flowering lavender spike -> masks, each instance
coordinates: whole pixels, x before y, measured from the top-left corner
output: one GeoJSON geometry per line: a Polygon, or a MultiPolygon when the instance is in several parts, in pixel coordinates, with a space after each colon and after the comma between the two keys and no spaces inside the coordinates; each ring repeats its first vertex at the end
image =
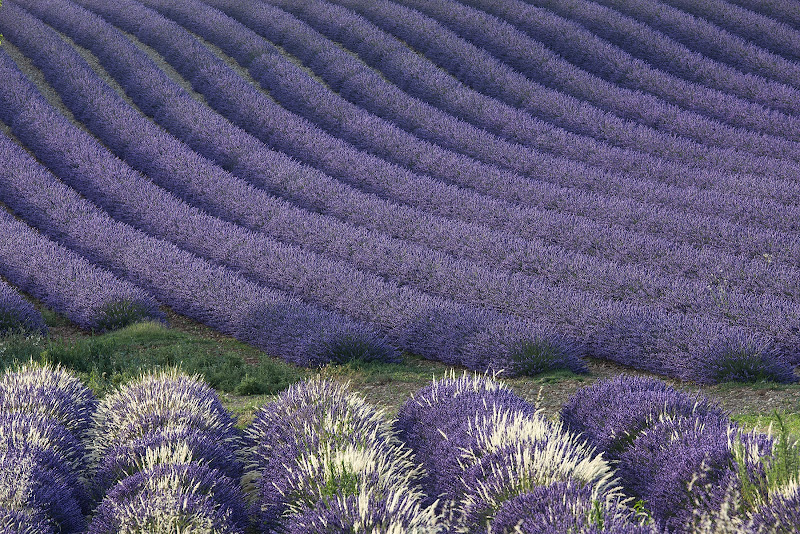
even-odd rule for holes
{"type": "Polygon", "coordinates": [[[76,376],[70,371],[62,367],[30,362],[19,366],[5,373],[0,379],[0,412],[7,414],[19,413],[53,420],[68,430],[79,441],[84,441],[87,437],[91,418],[97,405],[97,400],[92,391],[76,376]]]}
{"type": "Polygon", "coordinates": [[[561,410],[561,419],[568,430],[579,435],[590,444],[606,454],[607,459],[615,459],[627,448],[640,432],[655,424],[663,417],[691,417],[711,414],[723,418],[724,412],[704,397],[693,398],[671,387],[662,381],[654,378],[620,375],[612,379],[599,381],[592,385],[581,389],[570,397],[561,410]]]}
{"type": "Polygon", "coordinates": [[[93,465],[102,464],[114,447],[134,442],[138,439],[146,439],[147,434],[166,428],[192,428],[202,432],[209,439],[234,450],[238,447],[240,439],[233,419],[225,409],[214,391],[197,376],[190,377],[175,369],[151,372],[104,398],[98,406],[92,420],[90,454],[93,465]]]}
{"type": "Polygon", "coordinates": [[[26,332],[46,334],[47,330],[44,320],[39,312],[7,283],[0,278],[0,337],[5,333],[26,332]]]}
{"type": "Polygon", "coordinates": [[[592,488],[570,480],[534,488],[531,492],[517,496],[503,504],[491,524],[491,534],[560,534],[566,532],[583,532],[595,534],[655,534],[659,532],[655,526],[643,524],[643,517],[637,518],[635,512],[625,505],[619,495],[600,496],[592,488]]]}
{"type": "Polygon", "coordinates": [[[795,481],[773,494],[769,502],[761,507],[753,516],[748,526],[748,533],[759,534],[791,532],[797,532],[800,528],[800,484],[795,481]]]}
{"type": "Polygon", "coordinates": [[[243,504],[244,500],[237,483],[218,471],[194,464],[177,465],[158,465],[146,471],[137,473],[120,481],[108,494],[95,512],[88,530],[89,534],[115,534],[121,532],[135,534],[153,532],[195,532],[205,534],[242,534],[248,524],[243,504]]]}

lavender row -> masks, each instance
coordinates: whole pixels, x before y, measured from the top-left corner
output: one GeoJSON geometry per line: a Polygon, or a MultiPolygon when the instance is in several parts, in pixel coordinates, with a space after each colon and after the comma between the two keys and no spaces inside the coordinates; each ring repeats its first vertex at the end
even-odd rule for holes
{"type": "MultiPolygon", "coordinates": [[[[555,180],[562,186],[572,185],[590,189],[596,185],[581,179],[584,173],[566,158],[554,159],[528,147],[507,141],[452,116],[402,91],[354,56],[346,52],[302,21],[274,6],[240,1],[204,0],[293,54],[341,96],[415,135],[453,151],[536,178],[555,180]],[[544,165],[569,170],[552,177],[541,173],[544,165]]],[[[642,194],[660,182],[684,189],[715,191],[747,197],[747,203],[762,198],[774,198],[782,202],[797,202],[799,186],[790,179],[779,180],[773,175],[769,181],[759,177],[694,168],[681,164],[658,159],[643,153],[611,147],[590,137],[578,136],[550,126],[536,129],[538,146],[545,150],[632,177],[627,179],[618,174],[614,178],[625,184],[614,190],[614,185],[605,181],[600,184],[604,190],[622,195],[634,190],[642,194]]],[[[711,166],[725,167],[726,160],[717,158],[711,166]]],[[[532,125],[544,125],[532,118],[532,125]]],[[[794,176],[787,172],[784,177],[794,176]]]]}
{"type": "MultiPolygon", "coordinates": [[[[393,354],[375,334],[363,325],[299,302],[296,298],[258,285],[237,274],[201,259],[168,243],[151,237],[113,219],[66,187],[32,160],[22,149],[4,137],[0,141],[4,146],[2,200],[28,221],[95,263],[106,267],[148,290],[176,311],[296,363],[310,365],[331,361],[331,346],[343,339],[361,343],[366,356],[387,356],[393,354]]],[[[12,82],[22,74],[9,68],[6,56],[2,54],[4,80],[8,81],[1,91],[6,98],[13,85],[17,91],[23,86],[12,82]]],[[[61,137],[66,149],[70,140],[61,137]]]]}
{"type": "Polygon", "coordinates": [[[221,404],[215,392],[197,377],[189,377],[174,370],[169,370],[144,376],[109,395],[100,403],[93,419],[90,453],[92,486],[101,501],[94,513],[88,532],[92,534],[148,531],[173,532],[185,529],[230,534],[243,534],[248,526],[243,494],[239,486],[242,467],[237,457],[242,441],[234,421],[221,404]]]}
{"type": "Polygon", "coordinates": [[[23,532],[33,534],[59,532],[76,534],[85,532],[86,526],[84,515],[89,511],[90,502],[86,484],[86,462],[85,433],[96,405],[96,400],[92,392],[71,373],[59,367],[41,366],[37,364],[26,364],[5,373],[0,379],[0,488],[0,524],[6,532],[23,532]]]}
{"type": "Polygon", "coordinates": [[[689,49],[680,43],[636,20],[600,4],[575,0],[537,0],[536,4],[539,8],[526,4],[531,12],[539,12],[540,8],[546,8],[565,18],[578,23],[598,36],[609,41],[632,55],[641,59],[658,68],[693,82],[733,93],[740,97],[789,113],[796,113],[800,106],[796,88],[751,74],[746,74],[719,61],[715,61],[689,49]]]}
{"type": "MultiPolygon", "coordinates": [[[[512,318],[485,313],[408,288],[356,269],[349,263],[331,260],[295,246],[284,244],[206,214],[186,204],[141,176],[103,150],[102,146],[85,133],[69,125],[52,110],[40,109],[41,103],[18,90],[19,103],[8,106],[18,119],[34,126],[18,130],[18,136],[68,184],[120,220],[171,242],[189,251],[228,267],[252,280],[290,292],[318,305],[374,325],[405,349],[428,358],[441,358],[442,354],[457,353],[461,340],[453,338],[451,346],[439,339],[439,346],[419,322],[424,317],[459,317],[462,322],[468,321],[477,334],[498,320],[511,326],[512,318]],[[64,148],[62,138],[72,139],[73,145],[64,148]]],[[[119,138],[111,139],[116,146],[125,145],[129,155],[135,151],[138,161],[152,161],[147,167],[154,179],[171,184],[175,182],[176,168],[184,168],[184,183],[192,181],[200,165],[187,148],[169,140],[164,133],[152,128],[141,130],[143,119],[121,106],[122,102],[109,88],[105,94],[80,80],[93,71],[78,58],[63,55],[55,43],[41,48],[39,60],[58,59],[47,66],[46,75],[70,81],[73,87],[66,100],[76,111],[88,105],[103,111],[102,116],[90,118],[90,125],[112,131],[140,131],[133,140],[121,144],[119,138]],[[170,147],[183,154],[165,165],[157,162],[170,147]],[[74,102],[81,91],[91,101],[74,102]]],[[[474,354],[473,366],[511,369],[513,362],[505,362],[515,354],[498,350],[504,345],[512,352],[515,345],[543,334],[540,326],[526,322],[506,330],[507,339],[488,339],[489,346],[482,353],[474,354]]],[[[28,37],[40,43],[47,41],[47,35],[30,31],[28,37]]],[[[34,21],[19,17],[20,27],[35,27],[34,21]]],[[[571,366],[580,371],[584,366],[576,359],[571,366]]],[[[548,305],[546,301],[532,305],[531,310],[548,305]]],[[[206,171],[214,169],[206,163],[206,171]]],[[[551,298],[562,300],[561,294],[551,298]]]]}
{"type": "Polygon", "coordinates": [[[731,0],[731,3],[780,21],[785,24],[800,30],[800,5],[791,0],[731,0]]]}
{"type": "Polygon", "coordinates": [[[403,166],[410,170],[511,202],[569,212],[578,212],[597,220],[627,223],[634,220],[651,232],[681,235],[681,230],[659,226],[685,220],[686,214],[667,210],[665,204],[669,202],[693,212],[691,228],[684,229],[695,235],[697,230],[696,213],[714,213],[750,226],[757,225],[792,231],[799,229],[800,211],[760,199],[750,202],[710,194],[687,196],[685,191],[657,189],[655,197],[636,198],[639,202],[621,200],[617,194],[630,191],[631,181],[622,176],[606,174],[575,165],[567,170],[562,162],[543,161],[537,178],[546,172],[556,184],[566,181],[565,174],[582,174],[582,183],[595,183],[598,192],[593,194],[559,187],[549,182],[535,181],[482,164],[422,141],[407,132],[353,104],[321,85],[270,45],[217,11],[193,2],[159,2],[147,1],[142,2],[164,13],[237,59],[266,90],[286,108],[316,123],[333,135],[344,139],[356,147],[403,166]],[[614,191],[602,190],[601,183],[615,183],[614,191]]]}
{"type": "Polygon", "coordinates": [[[748,41],[723,30],[702,18],[696,17],[656,0],[595,0],[600,4],[605,5],[643,22],[692,49],[718,61],[731,65],[743,71],[760,75],[792,86],[800,89],[800,65],[763,49],[748,41]]]}
{"type": "Polygon", "coordinates": [[[696,17],[704,19],[735,35],[737,35],[789,60],[795,62],[800,61],[800,32],[781,22],[737,6],[725,1],[714,0],[700,4],[678,0],[664,0],[665,4],[692,14],[696,17]]]}
{"type": "MultiPolygon", "coordinates": [[[[541,219],[561,216],[540,210],[527,209],[440,183],[429,178],[411,173],[376,157],[361,152],[314,127],[306,121],[286,111],[240,78],[217,58],[176,27],[151,11],[139,9],[133,5],[124,9],[118,4],[111,5],[92,0],[82,1],[130,29],[135,30],[152,46],[161,51],[178,71],[183,71],[211,104],[234,122],[259,138],[341,180],[368,191],[384,195],[393,201],[406,203],[435,215],[488,225],[500,231],[518,235],[527,239],[544,239],[552,234],[541,232],[546,223],[541,219]],[[204,55],[203,68],[198,68],[198,63],[204,55]]],[[[793,257],[794,249],[800,247],[794,234],[765,231],[740,230],[723,225],[694,242],[701,246],[720,232],[727,236],[727,240],[713,242],[722,251],[754,257],[768,252],[777,259],[785,255],[793,257]]],[[[593,228],[583,232],[583,236],[608,234],[608,225],[587,220],[581,217],[571,217],[575,223],[593,228]]],[[[707,222],[695,221],[692,225],[685,221],[687,233],[696,234],[707,222]]],[[[609,228],[614,233],[632,233],[615,224],[609,228]]],[[[642,240],[651,236],[639,234],[642,240]]]]}
{"type": "MultiPolygon", "coordinates": [[[[331,241],[327,250],[340,254],[345,250],[353,257],[358,258],[359,264],[430,291],[484,305],[488,302],[510,312],[530,313],[529,289],[533,284],[541,288],[541,282],[516,276],[510,278],[502,273],[495,277],[488,268],[478,269],[474,266],[454,264],[441,256],[432,256],[423,249],[412,249],[400,243],[388,243],[384,240],[364,239],[363,234],[343,233],[348,228],[340,226],[320,228],[323,233],[312,245],[319,247],[328,237],[331,241]],[[353,249],[352,243],[364,243],[359,248],[362,252],[353,249]],[[470,282],[464,283],[463,277],[469,277],[470,282]],[[466,292],[465,287],[473,287],[472,291],[466,292]]],[[[697,306],[697,311],[705,312],[709,311],[720,320],[727,321],[731,316],[748,317],[755,315],[759,325],[763,325],[780,339],[787,340],[782,345],[791,347],[793,316],[791,307],[774,301],[737,296],[730,291],[726,281],[719,279],[721,285],[706,293],[702,286],[693,290],[679,287],[668,290],[676,299],[678,309],[687,310],[686,306],[697,306]]],[[[625,282],[614,269],[584,261],[574,268],[568,266],[544,280],[545,284],[563,282],[577,275],[582,277],[583,282],[608,293],[610,285],[620,288],[612,291],[619,298],[630,297],[630,289],[639,286],[641,295],[649,299],[665,297],[664,289],[645,289],[640,282],[625,282]]],[[[547,309],[547,315],[567,324],[572,324],[585,313],[583,304],[578,308],[568,305],[547,309]]],[[[565,257],[554,250],[552,259],[530,260],[535,266],[544,263],[564,266],[565,257]]],[[[302,222],[302,214],[297,214],[296,223],[280,224],[285,218],[271,222],[279,228],[309,227],[307,222],[302,222]]],[[[244,215],[251,224],[262,225],[250,216],[244,215]]],[[[308,243],[312,233],[302,235],[304,244],[308,243]]],[[[270,199],[254,199],[255,206],[270,199]]],[[[543,286],[543,294],[550,294],[552,290],[543,286]]],[[[232,186],[214,189],[222,192],[232,186]]],[[[206,187],[198,183],[199,191],[206,187]]],[[[455,242],[453,246],[456,250],[459,244],[455,242]]],[[[563,302],[559,296],[555,302],[563,302]]],[[[652,282],[643,282],[651,287],[652,282]]]]}
{"type": "Polygon", "coordinates": [[[252,445],[247,456],[247,486],[251,497],[254,522],[259,532],[285,532],[291,534],[311,532],[350,532],[356,529],[371,532],[423,532],[432,534],[449,531],[433,505],[424,506],[419,481],[424,472],[414,461],[409,449],[400,441],[386,416],[340,385],[329,381],[311,380],[292,385],[276,399],[260,408],[246,432],[252,445]]]}
{"type": "MultiPolygon", "coordinates": [[[[641,61],[630,65],[630,56],[597,40],[594,35],[551,14],[526,13],[525,5],[516,4],[514,10],[500,10],[505,22],[481,10],[487,6],[480,2],[468,2],[474,9],[455,1],[420,2],[415,0],[405,0],[403,4],[421,11],[472,44],[476,45],[532,80],[577,98],[615,116],[654,128],[659,131],[687,137],[705,144],[721,147],[732,147],[761,155],[779,154],[797,160],[798,146],[791,142],[798,134],[798,118],[773,110],[765,110],[762,106],[660,74],[641,61]],[[594,62],[603,53],[612,55],[607,61],[615,66],[611,71],[622,66],[628,67],[621,83],[612,83],[585,70],[582,58],[588,63],[594,62]],[[549,29],[544,35],[536,31],[539,23],[549,29]]],[[[472,82],[474,75],[466,75],[461,78],[489,95],[502,98],[500,92],[472,82]]],[[[425,52],[432,45],[417,38],[409,38],[410,43],[425,52]]],[[[453,72],[452,64],[445,60],[433,59],[453,72]]],[[[443,42],[438,45],[449,52],[452,48],[443,42]]],[[[393,30],[398,35],[408,39],[408,33],[393,30]]],[[[426,54],[431,57],[442,52],[438,51],[426,54]]],[[[597,66],[598,71],[608,67],[597,66]]]]}
{"type": "MultiPolygon", "coordinates": [[[[164,319],[152,297],[137,287],[116,277],[107,271],[91,264],[82,257],[49,240],[22,222],[15,219],[4,211],[0,211],[0,233],[3,245],[0,249],[0,274],[20,289],[30,294],[83,328],[101,331],[117,328],[136,321],[149,318],[164,319]]],[[[4,136],[0,142],[0,155],[4,161],[13,162],[15,149],[10,146],[10,142],[4,136]]],[[[7,180],[9,171],[6,167],[3,171],[3,179],[7,180]]]]}
{"type": "MultiPolygon", "coordinates": [[[[560,16],[550,11],[534,7],[519,0],[501,6],[478,0],[469,0],[466,4],[487,12],[509,23],[539,43],[546,43],[549,48],[573,64],[615,85],[652,94],[678,106],[737,127],[792,139],[791,131],[796,129],[796,117],[790,116],[800,111],[800,92],[795,88],[743,74],[729,68],[726,73],[737,85],[740,94],[735,96],[723,91],[687,81],[659,70],[596,35],[574,20],[570,14],[560,16]],[[763,105],[778,102],[778,109],[765,109],[763,105]]],[[[491,44],[492,49],[501,52],[512,45],[510,37],[491,44]]],[[[522,72],[532,72],[528,62],[516,55],[511,63],[525,68],[522,72]]],[[[578,12],[592,6],[603,7],[596,4],[583,3],[575,7],[578,12]]],[[[525,44],[520,34],[515,34],[513,41],[525,44]]],[[[688,72],[695,66],[690,64],[684,67],[688,72]]],[[[609,92],[610,101],[615,101],[609,92]]]]}
{"type": "Polygon", "coordinates": [[[45,334],[47,330],[44,320],[39,312],[11,286],[0,278],[0,336],[8,333],[27,332],[45,334]]]}
{"type": "MultiPolygon", "coordinates": [[[[685,162],[701,160],[703,156],[731,160],[738,172],[753,171],[786,172],[786,168],[797,168],[797,163],[766,156],[757,157],[728,148],[713,148],[616,118],[574,98],[553,90],[538,94],[535,82],[501,64],[487,53],[461,40],[437,23],[415,11],[398,5],[345,3],[359,14],[328,3],[308,2],[300,3],[274,0],[270,4],[277,5],[301,18],[329,37],[340,42],[405,90],[459,117],[507,138],[534,146],[537,142],[531,115],[545,114],[548,121],[569,121],[567,128],[599,138],[611,140],[613,144],[650,152],[685,162]],[[411,50],[405,42],[430,53],[436,62],[440,62],[472,87],[468,89],[445,70],[411,50]],[[447,54],[437,52],[447,41],[458,45],[457,50],[449,49],[447,54]],[[503,96],[503,103],[477,91],[503,96]],[[396,38],[377,28],[373,24],[397,34],[396,38]],[[514,107],[534,106],[529,110],[514,107]],[[358,14],[369,17],[368,23],[358,14]]],[[[753,135],[741,137],[748,147],[753,141],[753,135]]]]}
{"type": "MultiPolygon", "coordinates": [[[[376,10],[377,4],[364,5],[358,0],[337,0],[337,4],[350,8],[406,43],[472,88],[512,106],[521,108],[569,130],[627,146],[636,137],[635,131],[645,126],[647,134],[658,137],[662,146],[677,135],[713,148],[732,148],[742,153],[789,159],[796,163],[800,154],[800,145],[788,139],[745,130],[666,104],[662,100],[638,91],[627,90],[578,69],[559,55],[494,17],[468,7],[456,1],[423,2],[406,0],[402,7],[391,6],[376,10]],[[588,114],[574,112],[560,116],[550,108],[550,103],[557,100],[571,102],[573,108],[580,104],[588,114]],[[621,129],[609,135],[605,129],[621,129]],[[543,91],[540,97],[533,91],[543,91]]],[[[788,129],[792,140],[797,131],[796,118],[773,112],[748,123],[755,130],[770,129],[769,120],[773,117],[788,129]]],[[[750,105],[745,112],[740,104],[733,107],[728,102],[725,116],[743,112],[749,116],[758,107],[750,105]]],[[[700,96],[695,88],[691,93],[692,97],[700,96]]]]}

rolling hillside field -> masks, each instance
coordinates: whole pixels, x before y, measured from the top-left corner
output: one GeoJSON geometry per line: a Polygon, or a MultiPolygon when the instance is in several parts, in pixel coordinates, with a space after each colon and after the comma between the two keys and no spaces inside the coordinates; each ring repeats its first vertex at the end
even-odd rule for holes
{"type": "Polygon", "coordinates": [[[0,10],[0,355],[0,533],[487,533],[788,533],[800,531],[800,167],[800,1],[791,0],[4,0],[0,10]],[[775,407],[769,432],[758,417],[775,407]]]}

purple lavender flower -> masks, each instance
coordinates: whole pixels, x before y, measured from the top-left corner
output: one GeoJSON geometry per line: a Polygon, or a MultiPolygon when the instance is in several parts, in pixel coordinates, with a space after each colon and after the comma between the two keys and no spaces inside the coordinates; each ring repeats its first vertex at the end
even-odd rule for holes
{"type": "Polygon", "coordinates": [[[91,390],[87,387],[71,372],[61,367],[31,363],[22,365],[16,369],[5,373],[0,379],[0,413],[20,413],[53,420],[71,432],[78,441],[86,440],[91,418],[97,405],[97,400],[91,390]]]}
{"type": "Polygon", "coordinates": [[[637,518],[635,513],[622,502],[619,496],[599,496],[588,486],[570,480],[555,482],[549,485],[536,487],[532,491],[513,498],[504,503],[491,523],[491,534],[559,534],[570,532],[589,534],[655,534],[659,531],[652,525],[643,524],[643,518],[637,518]]]}
{"type": "Polygon", "coordinates": [[[662,526],[672,530],[685,528],[692,518],[694,511],[693,488],[717,484],[727,471],[732,468],[732,455],[729,443],[730,420],[713,413],[701,415],[677,417],[663,416],[656,424],[640,433],[620,456],[617,472],[623,486],[631,495],[644,500],[654,519],[662,526]]]}
{"type": "Polygon", "coordinates": [[[754,514],[750,523],[748,532],[762,534],[780,534],[800,531],[800,487],[796,481],[786,487],[781,489],[773,494],[769,502],[764,505],[754,514]]]}
{"type": "Polygon", "coordinates": [[[85,522],[81,507],[74,494],[75,479],[64,476],[63,461],[56,453],[44,449],[31,456],[27,450],[10,450],[0,451],[0,508],[21,511],[29,510],[32,516],[50,520],[56,526],[57,532],[78,534],[85,532],[85,522]]]}
{"type": "Polygon", "coordinates": [[[279,529],[281,524],[291,516],[323,513],[317,507],[325,507],[328,500],[356,498],[362,511],[381,510],[388,506],[398,512],[411,505],[422,518],[433,511],[422,512],[422,493],[415,485],[422,471],[412,463],[409,450],[398,440],[389,422],[382,413],[334,382],[314,380],[295,384],[257,412],[246,434],[252,445],[245,478],[254,498],[253,514],[260,529],[279,529]]]}
{"type": "Polygon", "coordinates": [[[671,387],[661,380],[650,378],[621,375],[612,379],[599,381],[576,392],[561,409],[561,417],[566,429],[578,434],[590,444],[603,452],[608,459],[616,459],[630,444],[640,432],[656,423],[662,417],[690,417],[711,414],[722,417],[724,412],[702,397],[694,398],[671,387]]]}
{"type": "Polygon", "coordinates": [[[122,442],[111,447],[97,465],[93,466],[91,477],[94,494],[101,499],[118,481],[155,464],[173,463],[177,464],[192,463],[217,470],[232,480],[238,480],[242,474],[242,468],[235,450],[227,443],[219,441],[205,432],[189,426],[167,427],[152,429],[141,437],[122,442]]]}
{"type": "Polygon", "coordinates": [[[44,320],[39,312],[7,283],[0,278],[0,337],[5,333],[24,332],[29,332],[42,334],[46,334],[47,330],[44,320]]]}
{"type": "Polygon", "coordinates": [[[115,446],[121,446],[147,437],[150,433],[169,428],[188,428],[202,432],[210,439],[233,449],[238,447],[240,438],[233,419],[222,405],[215,391],[197,377],[190,377],[174,369],[146,374],[103,399],[94,415],[91,431],[92,440],[90,453],[94,464],[101,463],[115,446]]]}
{"type": "Polygon", "coordinates": [[[56,531],[57,527],[45,514],[36,508],[14,509],[0,505],[0,532],[7,534],[51,534],[56,531]]]}
{"type": "Polygon", "coordinates": [[[96,510],[89,528],[89,534],[115,534],[121,532],[134,533],[187,531],[208,534],[242,534],[248,523],[244,507],[244,499],[237,483],[218,471],[196,464],[158,465],[123,479],[108,494],[96,510]]]}

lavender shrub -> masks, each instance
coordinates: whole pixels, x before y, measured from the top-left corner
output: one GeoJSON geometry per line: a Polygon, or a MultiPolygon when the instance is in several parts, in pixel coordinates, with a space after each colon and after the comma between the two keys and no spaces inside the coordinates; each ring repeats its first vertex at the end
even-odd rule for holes
{"type": "Polygon", "coordinates": [[[31,333],[46,334],[47,328],[43,318],[39,312],[12,287],[0,278],[0,336],[6,334],[24,332],[31,333]]]}

